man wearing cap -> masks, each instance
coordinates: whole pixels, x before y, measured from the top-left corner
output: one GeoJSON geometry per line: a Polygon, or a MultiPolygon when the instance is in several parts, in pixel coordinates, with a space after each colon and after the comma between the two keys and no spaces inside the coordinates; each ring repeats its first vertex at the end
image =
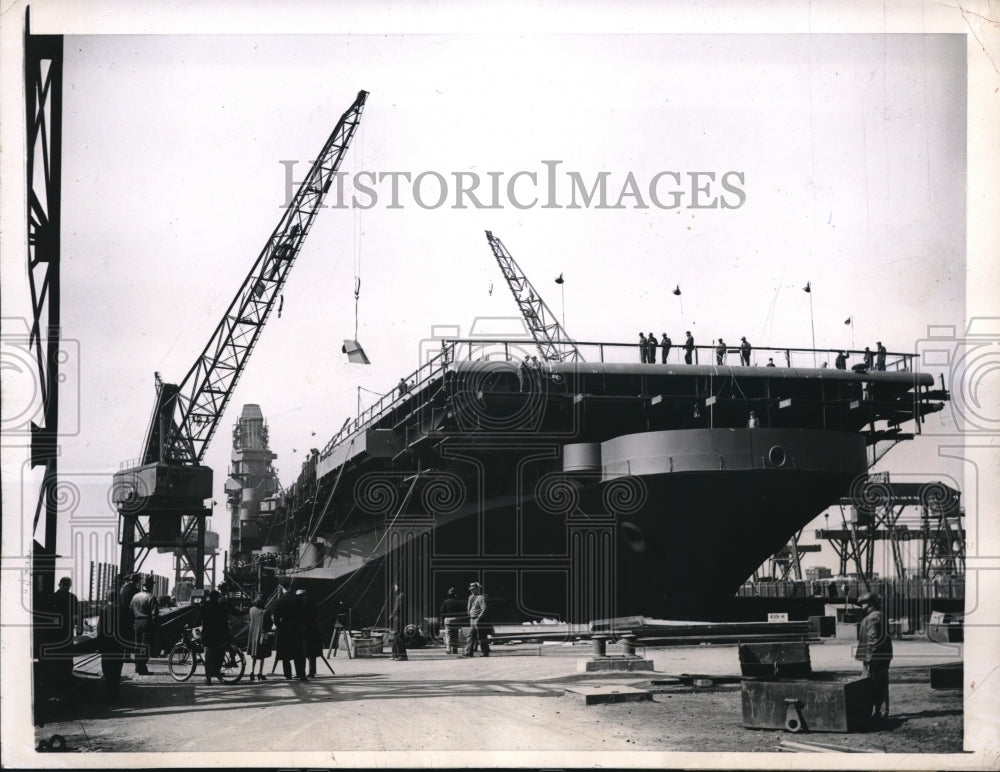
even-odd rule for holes
{"type": "Polygon", "coordinates": [[[143,583],[143,590],[134,595],[130,604],[133,620],[134,640],[137,647],[135,657],[135,671],[137,675],[150,675],[147,666],[152,648],[156,625],[159,615],[159,606],[156,598],[152,591],[155,584],[153,576],[148,576],[143,583]]]}
{"type": "Polygon", "coordinates": [[[869,592],[862,595],[858,601],[866,613],[858,628],[858,644],[856,658],[864,663],[865,676],[870,680],[870,689],[872,704],[872,714],[874,718],[889,717],[888,673],[893,651],[885,620],[880,609],[880,600],[877,594],[869,592]]]}
{"type": "Polygon", "coordinates": [[[449,653],[458,654],[458,637],[461,619],[466,614],[466,606],[456,597],[456,587],[448,588],[447,596],[440,607],[439,616],[445,623],[445,642],[449,653]]]}
{"type": "Polygon", "coordinates": [[[472,582],[469,586],[470,594],[467,603],[467,611],[470,621],[470,632],[464,656],[473,657],[477,642],[481,648],[483,657],[488,657],[490,653],[489,645],[486,635],[485,615],[487,610],[486,599],[479,582],[472,582]]]}

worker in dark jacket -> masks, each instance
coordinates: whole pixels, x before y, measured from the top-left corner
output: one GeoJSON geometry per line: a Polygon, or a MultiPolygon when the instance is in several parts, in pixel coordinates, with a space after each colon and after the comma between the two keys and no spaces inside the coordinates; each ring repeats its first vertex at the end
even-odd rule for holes
{"type": "Polygon", "coordinates": [[[302,644],[302,630],[303,614],[301,600],[294,593],[289,582],[282,583],[282,593],[272,612],[277,632],[276,658],[282,662],[283,674],[287,680],[293,676],[291,665],[294,660],[296,677],[300,680],[308,680],[305,671],[304,651],[302,644]]]}
{"type": "Polygon", "coordinates": [[[439,616],[445,625],[445,643],[450,654],[458,654],[458,642],[460,625],[466,613],[466,605],[456,597],[456,588],[452,587],[448,591],[447,596],[440,607],[439,616]]]}
{"type": "Polygon", "coordinates": [[[892,642],[888,632],[886,621],[880,609],[880,600],[877,594],[868,592],[862,595],[858,601],[866,613],[858,627],[858,645],[856,658],[864,663],[865,675],[870,681],[870,690],[872,701],[872,716],[877,719],[889,716],[889,702],[888,683],[889,667],[893,652],[892,642]]]}

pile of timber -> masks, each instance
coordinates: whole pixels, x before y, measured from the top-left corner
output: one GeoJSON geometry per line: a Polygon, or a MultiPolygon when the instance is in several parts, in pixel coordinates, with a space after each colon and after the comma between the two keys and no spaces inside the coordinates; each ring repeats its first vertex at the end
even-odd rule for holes
{"type": "Polygon", "coordinates": [[[608,634],[618,637],[627,634],[635,635],[638,642],[644,645],[688,645],[702,643],[748,643],[785,642],[819,640],[819,635],[814,625],[808,621],[778,622],[705,622],[656,620],[643,617],[626,617],[608,620],[598,620],[590,624],[592,634],[608,634]]]}
{"type": "Polygon", "coordinates": [[[677,645],[694,645],[702,643],[718,643],[723,644],[813,641],[820,639],[816,628],[810,621],[778,622],[704,622],[657,620],[642,617],[624,617],[615,619],[596,620],[588,626],[561,624],[512,625],[495,624],[489,640],[498,643],[527,642],[569,642],[589,639],[595,634],[610,635],[613,642],[628,633],[635,636],[638,644],[650,646],[677,645]]]}

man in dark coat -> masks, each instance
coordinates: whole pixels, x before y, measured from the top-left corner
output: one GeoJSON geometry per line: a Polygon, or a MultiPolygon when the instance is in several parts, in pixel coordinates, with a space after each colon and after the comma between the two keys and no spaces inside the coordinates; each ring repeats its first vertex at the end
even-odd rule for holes
{"type": "Polygon", "coordinates": [[[405,624],[405,598],[398,581],[393,583],[391,596],[389,600],[390,611],[389,616],[389,626],[393,636],[392,651],[392,659],[399,661],[408,661],[404,636],[405,624]]]}
{"type": "Polygon", "coordinates": [[[750,362],[752,347],[745,337],[741,337],[740,353],[741,361],[741,365],[745,366],[749,366],[750,362]]]}
{"type": "Polygon", "coordinates": [[[59,617],[59,627],[57,637],[57,646],[67,651],[57,654],[59,664],[60,678],[65,679],[72,678],[73,664],[73,657],[70,651],[75,636],[82,631],[82,619],[78,599],[70,590],[72,583],[71,577],[62,577],[59,582],[59,588],[52,596],[52,609],[59,617]]]}
{"type": "Polygon", "coordinates": [[[316,676],[316,670],[317,658],[322,657],[322,641],[318,618],[318,611],[305,589],[298,589],[296,593],[302,605],[302,635],[303,653],[308,669],[307,677],[312,678],[316,676]]]}
{"type": "Polygon", "coordinates": [[[650,332],[647,338],[647,362],[651,364],[656,364],[656,358],[657,340],[654,333],[650,332]]]}
{"type": "Polygon", "coordinates": [[[120,604],[120,595],[112,590],[108,596],[106,605],[100,608],[96,640],[96,650],[101,653],[101,666],[105,684],[107,700],[113,700],[118,696],[120,689],[120,681],[123,664],[126,640],[122,636],[122,608],[120,604]]]}
{"type": "Polygon", "coordinates": [[[458,654],[458,641],[460,625],[466,613],[466,605],[456,597],[456,588],[452,587],[448,591],[447,596],[440,607],[439,616],[445,625],[445,640],[449,653],[458,654]]]}
{"type": "Polygon", "coordinates": [[[282,587],[282,593],[272,612],[277,632],[276,658],[282,662],[283,675],[287,680],[292,677],[291,664],[294,660],[296,677],[300,680],[308,680],[305,671],[304,651],[302,645],[302,629],[303,613],[300,598],[295,595],[289,583],[284,583],[282,587]]]}
{"type": "Polygon", "coordinates": [[[893,649],[886,622],[880,609],[880,599],[876,593],[865,593],[859,599],[859,603],[865,611],[865,615],[858,627],[858,645],[856,658],[864,663],[865,676],[870,680],[870,689],[872,700],[872,716],[877,719],[889,716],[889,667],[893,653],[893,649]]]}
{"type": "Polygon", "coordinates": [[[230,639],[229,619],[230,610],[227,605],[220,602],[220,593],[216,590],[212,590],[201,608],[201,639],[204,646],[205,682],[211,685],[213,677],[223,684],[220,671],[226,647],[230,639]]]}
{"type": "Polygon", "coordinates": [[[640,359],[641,363],[647,363],[648,359],[648,342],[644,333],[640,332],[639,337],[640,359]]]}

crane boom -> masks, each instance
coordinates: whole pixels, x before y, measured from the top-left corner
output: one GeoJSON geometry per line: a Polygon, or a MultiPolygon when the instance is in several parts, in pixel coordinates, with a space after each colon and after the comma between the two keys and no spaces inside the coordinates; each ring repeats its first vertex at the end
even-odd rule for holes
{"type": "Polygon", "coordinates": [[[143,463],[164,462],[200,462],[217,428],[225,408],[293,264],[339,168],[359,122],[368,93],[360,90],[354,103],[342,116],[241,285],[201,354],[174,393],[154,416],[144,446],[143,463]]]}
{"type": "Polygon", "coordinates": [[[196,586],[200,587],[205,574],[206,519],[212,512],[203,503],[212,496],[212,470],[201,462],[242,372],[281,291],[293,263],[332,184],[357,127],[368,93],[360,90],[354,103],[341,117],[241,285],[198,359],[179,385],[164,383],[156,373],[156,402],[139,461],[125,464],[114,476],[112,496],[121,517],[122,575],[131,574],[142,562],[147,550],[173,551],[194,573],[196,586]],[[148,517],[148,529],[143,528],[139,517],[148,517]]]}
{"type": "Polygon", "coordinates": [[[535,341],[543,360],[558,361],[584,361],[575,342],[571,339],[500,240],[493,235],[491,231],[486,231],[486,237],[507,283],[535,341]]]}

